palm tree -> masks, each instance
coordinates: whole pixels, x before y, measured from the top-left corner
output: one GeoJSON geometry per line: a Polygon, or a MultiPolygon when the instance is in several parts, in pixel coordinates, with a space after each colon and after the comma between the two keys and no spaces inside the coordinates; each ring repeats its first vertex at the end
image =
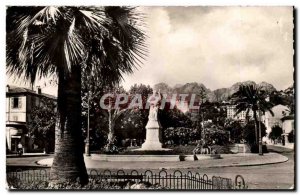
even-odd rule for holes
{"type": "Polygon", "coordinates": [[[255,122],[255,131],[256,143],[258,143],[258,138],[259,138],[257,130],[258,130],[258,118],[257,113],[260,112],[264,113],[268,110],[273,116],[274,114],[272,110],[273,105],[271,102],[267,101],[268,94],[258,86],[252,85],[241,85],[238,90],[238,91],[233,94],[232,96],[233,104],[236,105],[236,111],[235,115],[237,115],[243,111],[246,111],[246,116],[247,122],[249,119],[249,112],[252,111],[255,122]]]}
{"type": "Polygon", "coordinates": [[[23,77],[33,85],[37,77],[45,77],[55,74],[58,81],[58,110],[59,116],[56,134],[55,153],[50,175],[51,183],[58,183],[66,180],[79,181],[83,184],[88,183],[88,177],[83,157],[83,141],[81,125],[81,88],[82,70],[92,72],[100,78],[98,82],[109,83],[116,83],[120,81],[123,73],[131,73],[136,64],[146,55],[145,35],[139,27],[145,24],[141,21],[143,17],[135,8],[121,7],[77,7],[67,6],[55,7],[7,7],[6,50],[7,72],[18,77],[23,77]]]}

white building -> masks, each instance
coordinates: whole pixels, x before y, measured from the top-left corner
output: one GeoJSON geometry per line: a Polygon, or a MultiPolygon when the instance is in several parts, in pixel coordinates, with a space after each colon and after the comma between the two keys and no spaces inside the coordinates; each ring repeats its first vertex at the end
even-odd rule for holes
{"type": "Polygon", "coordinates": [[[262,116],[262,122],[265,124],[266,128],[266,132],[267,134],[265,138],[264,139],[265,141],[270,142],[270,141],[268,138],[268,136],[272,130],[272,127],[277,126],[283,127],[282,126],[282,121],[281,119],[285,116],[289,115],[289,108],[286,106],[282,105],[278,105],[276,106],[275,106],[271,109],[274,114],[274,117],[270,112],[266,112],[265,115],[262,116]]]}
{"type": "Polygon", "coordinates": [[[7,85],[6,90],[6,144],[8,152],[16,152],[18,143],[20,143],[23,145],[25,152],[33,149],[32,139],[28,133],[29,131],[27,126],[28,122],[32,120],[31,117],[31,112],[34,107],[41,104],[41,98],[46,98],[56,102],[56,97],[46,94],[42,93],[40,87],[35,91],[26,88],[11,86],[7,85]]]}
{"type": "MultiPolygon", "coordinates": [[[[237,109],[236,111],[236,106],[234,105],[228,105],[227,108],[227,118],[236,120],[240,120],[241,122],[245,122],[247,116],[246,115],[246,111],[243,111],[236,115],[237,109]]],[[[248,117],[252,118],[253,116],[253,112],[251,109],[248,114],[248,117]]]]}

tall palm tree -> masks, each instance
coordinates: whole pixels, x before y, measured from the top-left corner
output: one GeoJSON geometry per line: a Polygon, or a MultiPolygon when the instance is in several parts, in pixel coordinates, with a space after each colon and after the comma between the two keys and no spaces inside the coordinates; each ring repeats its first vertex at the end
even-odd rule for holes
{"type": "Polygon", "coordinates": [[[23,76],[33,85],[37,77],[42,77],[55,74],[58,81],[58,108],[59,118],[56,133],[55,153],[50,175],[50,180],[54,183],[62,182],[66,180],[79,181],[83,184],[89,182],[83,156],[83,142],[81,124],[81,87],[82,69],[91,72],[99,77],[99,82],[108,83],[116,83],[120,81],[123,73],[131,73],[136,64],[140,62],[147,52],[145,42],[145,35],[140,28],[144,24],[142,20],[143,16],[135,8],[121,7],[75,7],[69,6],[53,7],[7,7],[6,28],[6,52],[7,70],[9,74],[13,74],[19,77],[23,76]]]}
{"type": "Polygon", "coordinates": [[[233,104],[236,105],[236,111],[235,115],[237,115],[243,111],[246,111],[246,116],[247,120],[249,117],[249,112],[252,111],[255,122],[255,131],[256,143],[258,143],[258,124],[259,126],[258,116],[259,112],[265,113],[267,111],[271,113],[274,117],[274,114],[271,107],[275,106],[270,102],[265,99],[268,97],[268,94],[258,86],[254,85],[240,85],[238,91],[233,94],[232,96],[233,104]]]}

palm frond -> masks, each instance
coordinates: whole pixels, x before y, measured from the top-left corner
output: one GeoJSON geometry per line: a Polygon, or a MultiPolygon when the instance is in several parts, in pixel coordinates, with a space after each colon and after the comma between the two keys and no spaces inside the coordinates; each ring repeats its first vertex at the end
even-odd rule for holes
{"type": "Polygon", "coordinates": [[[78,33],[77,34],[74,28],[75,26],[75,18],[74,18],[69,28],[69,30],[65,41],[64,42],[64,50],[66,61],[67,66],[69,71],[71,71],[71,66],[75,64],[75,65],[79,66],[83,59],[85,52],[84,48],[85,48],[81,38],[78,33]]]}
{"type": "Polygon", "coordinates": [[[43,76],[62,71],[66,73],[72,70],[72,66],[80,65],[93,66],[92,70],[102,83],[115,83],[120,82],[124,74],[132,72],[145,58],[147,54],[147,46],[144,41],[146,37],[141,27],[142,22],[141,15],[136,12],[135,8],[123,7],[70,7],[66,6],[60,7],[51,6],[49,7],[9,7],[7,10],[7,20],[12,20],[7,23],[7,49],[6,47],[7,70],[10,74],[23,75],[33,83],[38,75],[43,76]]]}

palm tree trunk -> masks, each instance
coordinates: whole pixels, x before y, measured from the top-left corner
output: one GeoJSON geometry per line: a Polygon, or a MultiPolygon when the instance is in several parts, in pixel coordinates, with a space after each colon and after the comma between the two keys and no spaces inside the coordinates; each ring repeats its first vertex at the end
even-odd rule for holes
{"type": "Polygon", "coordinates": [[[257,125],[258,127],[258,121],[256,113],[256,110],[253,110],[254,118],[255,125],[254,123],[255,127],[255,144],[259,143],[258,142],[258,130],[257,125]]]}
{"type": "Polygon", "coordinates": [[[80,66],[73,66],[70,75],[64,75],[62,72],[64,71],[59,72],[58,97],[58,108],[59,118],[57,127],[55,133],[55,149],[54,158],[50,173],[50,179],[52,183],[61,183],[67,180],[74,182],[77,181],[85,185],[88,181],[88,177],[84,161],[83,154],[83,150],[84,146],[82,134],[81,123],[81,71],[80,66]]]}
{"type": "Polygon", "coordinates": [[[113,142],[113,136],[112,121],[112,113],[110,112],[112,112],[110,108],[108,111],[109,116],[108,114],[108,117],[109,127],[108,142],[111,143],[113,142]]]}

